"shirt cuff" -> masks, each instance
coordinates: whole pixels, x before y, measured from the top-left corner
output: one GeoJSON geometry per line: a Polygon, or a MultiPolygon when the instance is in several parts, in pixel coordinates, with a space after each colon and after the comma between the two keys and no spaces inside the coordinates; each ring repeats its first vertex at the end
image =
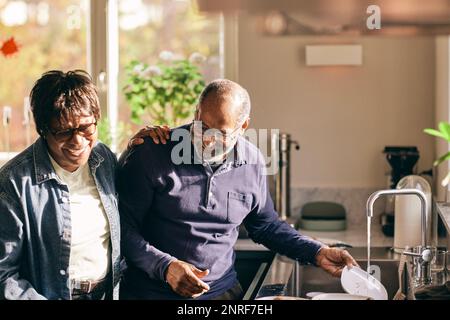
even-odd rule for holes
{"type": "Polygon", "coordinates": [[[156,275],[161,281],[166,282],[166,273],[167,269],[171,262],[172,262],[178,259],[169,255],[162,257],[160,261],[158,262],[157,266],[156,275]]]}
{"type": "Polygon", "coordinates": [[[307,262],[315,266],[317,266],[316,261],[317,256],[322,249],[327,247],[327,246],[320,242],[313,240],[310,245],[310,247],[308,251],[307,262]]]}
{"type": "Polygon", "coordinates": [[[314,266],[318,267],[318,266],[316,262],[317,261],[317,257],[321,250],[325,248],[328,248],[328,246],[323,244],[321,244],[320,248],[317,250],[314,256],[312,263],[314,266]]]}

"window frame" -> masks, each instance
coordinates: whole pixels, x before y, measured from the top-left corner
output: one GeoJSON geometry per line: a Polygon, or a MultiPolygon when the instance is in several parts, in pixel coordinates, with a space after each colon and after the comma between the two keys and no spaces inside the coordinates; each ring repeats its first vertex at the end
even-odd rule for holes
{"type": "MultiPolygon", "coordinates": [[[[102,117],[106,117],[109,121],[111,128],[112,143],[111,148],[113,152],[117,152],[117,143],[116,130],[118,122],[118,104],[120,91],[118,87],[119,71],[119,51],[118,0],[89,0],[87,19],[87,70],[91,75],[99,90],[98,91],[101,108],[102,117]]],[[[222,14],[221,23],[220,48],[221,62],[221,76],[238,82],[238,18],[237,14],[222,14]]],[[[18,154],[18,152],[0,152],[0,165],[18,154]]]]}

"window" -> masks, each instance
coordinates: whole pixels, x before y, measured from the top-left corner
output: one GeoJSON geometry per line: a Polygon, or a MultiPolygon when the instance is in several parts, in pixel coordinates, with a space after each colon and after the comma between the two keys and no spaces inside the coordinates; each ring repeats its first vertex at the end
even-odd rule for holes
{"type": "Polygon", "coordinates": [[[31,114],[27,109],[29,93],[35,82],[45,71],[56,69],[64,70],[83,69],[90,71],[100,90],[100,100],[102,104],[103,118],[110,117],[113,126],[110,130],[122,134],[122,143],[116,150],[122,150],[130,134],[141,127],[130,123],[130,109],[121,90],[125,85],[126,74],[125,67],[131,60],[138,60],[150,64],[154,63],[162,51],[171,51],[177,56],[189,57],[195,51],[208,58],[202,65],[202,71],[206,82],[223,76],[223,19],[221,15],[204,15],[198,12],[194,0],[7,0],[0,0],[0,45],[13,36],[19,47],[19,51],[11,56],[5,57],[0,54],[0,68],[2,80],[0,84],[0,115],[11,116],[9,121],[0,122],[0,162],[22,150],[37,138],[31,114]],[[126,134],[119,129],[124,125],[128,127],[126,134]],[[100,80],[106,74],[108,78],[105,82],[100,80]],[[115,123],[116,117],[120,120],[119,124],[115,123]],[[118,62],[115,50],[119,53],[118,62]]]}
{"type": "Polygon", "coordinates": [[[2,0],[0,4],[0,44],[13,37],[19,46],[19,51],[13,55],[6,57],[0,54],[0,67],[2,80],[0,86],[0,106],[3,117],[0,130],[0,152],[20,151],[35,141],[37,135],[35,131],[31,114],[27,110],[27,98],[34,83],[44,72],[53,69],[69,70],[74,69],[87,69],[87,16],[89,0],[57,0],[45,1],[39,0],[22,1],[2,0]],[[10,115],[9,122],[4,118],[10,115]]]}
{"type": "Polygon", "coordinates": [[[119,120],[126,124],[130,125],[133,132],[140,127],[130,123],[130,110],[122,91],[125,85],[126,75],[125,66],[133,60],[137,60],[151,65],[157,62],[161,52],[166,51],[173,53],[174,57],[181,57],[188,58],[191,54],[196,52],[206,57],[206,61],[202,64],[202,72],[206,82],[223,76],[223,54],[221,53],[223,33],[223,22],[220,14],[214,15],[210,14],[206,15],[199,13],[194,0],[119,0],[118,6],[119,14],[119,84],[118,88],[119,110],[119,120]]]}

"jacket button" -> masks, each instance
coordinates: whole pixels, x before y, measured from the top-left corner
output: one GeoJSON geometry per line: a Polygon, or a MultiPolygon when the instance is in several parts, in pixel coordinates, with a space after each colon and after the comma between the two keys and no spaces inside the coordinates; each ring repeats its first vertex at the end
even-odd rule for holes
{"type": "Polygon", "coordinates": [[[60,270],[60,274],[62,275],[66,275],[66,271],[64,270],[60,270]]]}

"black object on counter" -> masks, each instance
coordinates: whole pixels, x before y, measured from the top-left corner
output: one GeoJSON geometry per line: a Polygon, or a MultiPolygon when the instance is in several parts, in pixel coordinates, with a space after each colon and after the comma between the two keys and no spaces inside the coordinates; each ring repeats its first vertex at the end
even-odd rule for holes
{"type": "Polygon", "coordinates": [[[420,156],[417,147],[413,146],[386,146],[383,151],[386,155],[387,160],[390,165],[392,169],[391,171],[390,188],[395,190],[397,183],[404,177],[413,174],[413,169],[417,162],[420,156]]]}
{"type": "Polygon", "coordinates": [[[382,230],[383,234],[390,237],[394,236],[395,218],[394,214],[386,213],[385,213],[381,216],[381,220],[382,230]]]}

